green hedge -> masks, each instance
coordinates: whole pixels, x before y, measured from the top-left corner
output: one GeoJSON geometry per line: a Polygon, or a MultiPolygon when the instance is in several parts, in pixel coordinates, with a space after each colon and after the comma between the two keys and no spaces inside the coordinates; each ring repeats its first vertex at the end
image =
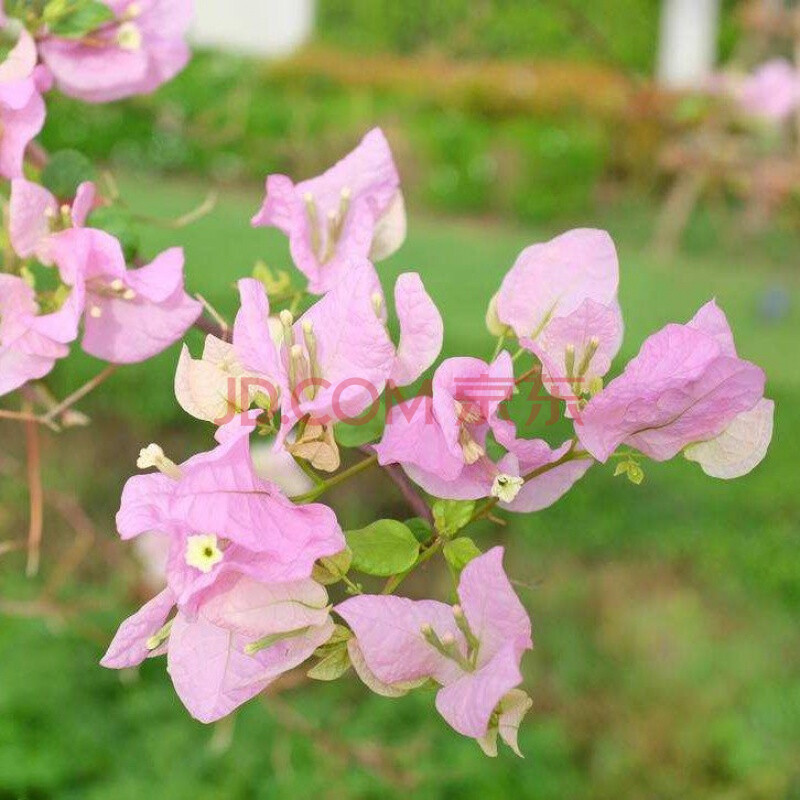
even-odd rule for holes
{"type": "MultiPolygon", "coordinates": [[[[344,48],[370,52],[385,51],[405,54],[431,50],[458,57],[482,57],[511,58],[529,57],[600,61],[643,73],[652,73],[659,21],[660,1],[654,0],[484,0],[318,0],[318,35],[323,40],[344,48]]],[[[734,0],[723,0],[722,49],[729,52],[735,35],[734,0]]]]}
{"type": "Polygon", "coordinates": [[[498,213],[524,219],[544,219],[560,213],[580,214],[592,200],[596,182],[608,169],[614,132],[608,124],[571,112],[555,116],[511,115],[498,117],[472,110],[446,107],[408,93],[338,85],[325,78],[275,74],[245,59],[201,52],[181,76],[152,97],[101,106],[88,106],[53,94],[49,101],[49,119],[41,140],[49,150],[74,148],[115,167],[190,173],[221,181],[261,181],[268,172],[283,172],[300,178],[314,174],[345,153],[371,125],[382,124],[392,141],[411,200],[435,210],[472,213],[498,213]]]}

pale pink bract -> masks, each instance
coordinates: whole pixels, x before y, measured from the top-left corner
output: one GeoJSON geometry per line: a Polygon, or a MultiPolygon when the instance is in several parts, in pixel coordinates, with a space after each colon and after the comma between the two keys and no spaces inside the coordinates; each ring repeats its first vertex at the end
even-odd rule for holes
{"type": "Polygon", "coordinates": [[[639,353],[626,367],[623,373],[592,399],[583,411],[576,432],[584,448],[600,461],[606,461],[618,446],[624,443],[659,461],[670,459],[688,445],[716,438],[741,414],[751,410],[763,399],[765,375],[759,367],[737,356],[731,332],[724,315],[713,301],[701,308],[689,323],[668,325],[645,341],[639,353]]]}
{"type": "Polygon", "coordinates": [[[60,38],[52,34],[44,37],[38,44],[41,57],[51,72],[60,91],[69,96],[93,103],[101,103],[152,92],[183,69],[189,58],[189,50],[185,40],[193,10],[193,0],[103,0],[115,15],[115,20],[92,33],[89,41],[60,38]]]}
{"type": "Polygon", "coordinates": [[[291,253],[295,264],[309,279],[308,290],[319,295],[330,290],[345,280],[351,258],[369,258],[375,261],[391,255],[402,243],[405,236],[405,215],[398,174],[388,142],[380,129],[376,128],[366,134],[352,152],[320,176],[295,184],[285,175],[269,175],[266,181],[266,196],[260,210],[253,218],[252,225],[277,227],[289,237],[291,253]]]}
{"type": "Polygon", "coordinates": [[[116,527],[124,540],[148,531],[156,531],[170,539],[170,550],[167,565],[167,580],[180,606],[196,603],[199,595],[227,572],[241,573],[263,582],[279,582],[309,577],[316,559],[340,552],[345,546],[344,538],[333,511],[321,504],[294,505],[274,483],[258,478],[249,453],[249,428],[236,419],[223,432],[222,443],[211,451],[196,455],[177,467],[180,476],[172,477],[158,472],[131,477],[124,486],[116,527]],[[188,563],[187,555],[190,537],[209,534],[219,538],[221,555],[220,561],[204,571],[188,563]]]}
{"type": "Polygon", "coordinates": [[[202,304],[185,293],[183,271],[184,258],[182,248],[172,248],[163,252],[148,265],[135,269],[127,269],[121,246],[117,239],[103,231],[87,228],[79,229],[73,228],[54,235],[48,241],[48,253],[58,267],[64,281],[70,285],[84,284],[86,292],[86,310],[84,321],[83,349],[96,357],[112,363],[136,363],[150,358],[178,341],[202,313],[202,304]]]}
{"type": "Polygon", "coordinates": [[[451,726],[463,735],[479,739],[487,734],[491,717],[501,700],[523,681],[519,666],[524,651],[532,647],[530,620],[504,573],[502,566],[503,548],[497,547],[471,561],[462,572],[458,588],[459,606],[477,643],[477,653],[469,667],[444,655],[426,639],[422,628],[429,625],[440,641],[453,640],[463,661],[470,658],[466,637],[456,621],[453,607],[433,600],[416,601],[392,596],[361,595],[344,601],[335,608],[353,630],[367,666],[377,679],[389,685],[406,683],[429,677],[441,685],[436,698],[436,708],[451,726]]]}
{"type": "Polygon", "coordinates": [[[44,87],[36,67],[37,56],[34,42],[28,31],[22,30],[17,43],[0,66],[0,142],[0,176],[10,179],[22,176],[25,150],[30,142],[36,137],[43,127],[46,113],[41,91],[44,87]]]}
{"type": "Polygon", "coordinates": [[[42,315],[33,289],[20,277],[0,274],[0,395],[7,394],[31,380],[40,379],[50,372],[58,359],[65,357],[69,352],[69,344],[78,336],[78,326],[83,307],[84,297],[82,284],[74,287],[59,309],[42,315]]]}

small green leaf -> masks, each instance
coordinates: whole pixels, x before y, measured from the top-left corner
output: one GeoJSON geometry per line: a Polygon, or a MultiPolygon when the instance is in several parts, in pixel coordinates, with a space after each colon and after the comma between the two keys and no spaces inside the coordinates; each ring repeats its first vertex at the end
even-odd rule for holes
{"type": "Polygon", "coordinates": [[[347,573],[350,568],[353,558],[351,550],[346,547],[343,551],[331,556],[321,558],[314,566],[312,572],[312,578],[319,583],[326,585],[334,584],[342,579],[347,573]]]}
{"type": "Polygon", "coordinates": [[[119,206],[101,206],[91,212],[87,221],[89,226],[103,230],[115,236],[120,242],[127,262],[133,261],[140,250],[140,237],[130,212],[119,206]]]}
{"type": "Polygon", "coordinates": [[[481,555],[481,552],[473,540],[467,537],[459,537],[446,542],[443,547],[443,554],[456,580],[465,566],[472,560],[481,555]]]}
{"type": "Polygon", "coordinates": [[[382,435],[385,425],[385,407],[382,400],[378,400],[357,418],[349,422],[340,422],[335,425],[334,432],[337,443],[341,446],[347,448],[356,448],[378,440],[382,435]]]}
{"type": "Polygon", "coordinates": [[[433,533],[431,526],[426,520],[420,517],[415,517],[410,519],[405,520],[404,524],[408,527],[420,543],[424,544],[431,540],[433,533]]]}
{"type": "Polygon", "coordinates": [[[346,642],[342,642],[334,647],[329,654],[323,658],[306,673],[308,677],[316,680],[327,681],[332,681],[337,679],[343,675],[349,668],[351,664],[346,642]]]}
{"type": "Polygon", "coordinates": [[[366,574],[383,577],[388,577],[409,570],[416,562],[419,552],[419,543],[409,528],[400,521],[386,519],[379,520],[364,528],[346,532],[345,536],[353,555],[352,565],[354,569],[366,574]]]}
{"type": "Polygon", "coordinates": [[[80,183],[87,181],[94,180],[95,174],[94,167],[86,156],[75,150],[61,150],[52,154],[41,174],[41,184],[62,201],[73,198],[80,183]]]}
{"type": "Polygon", "coordinates": [[[113,11],[106,5],[98,0],[77,0],[77,2],[67,3],[62,0],[52,0],[45,9],[43,16],[51,33],[61,38],[76,39],[82,38],[115,19],[113,11]]]}
{"type": "Polygon", "coordinates": [[[450,538],[469,523],[475,508],[475,500],[436,500],[432,507],[436,529],[442,536],[450,538]]]}

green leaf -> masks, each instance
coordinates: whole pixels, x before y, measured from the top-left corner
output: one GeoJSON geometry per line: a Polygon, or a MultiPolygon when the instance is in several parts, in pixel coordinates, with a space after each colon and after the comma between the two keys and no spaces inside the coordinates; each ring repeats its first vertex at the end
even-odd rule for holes
{"type": "Polygon", "coordinates": [[[420,517],[416,517],[405,520],[404,524],[408,527],[420,543],[423,544],[427,543],[433,537],[433,531],[428,521],[420,517]]]}
{"type": "Polygon", "coordinates": [[[343,675],[349,668],[351,664],[347,648],[346,641],[332,649],[330,653],[323,658],[306,673],[308,677],[316,680],[327,681],[332,681],[337,679],[343,675]]]}
{"type": "Polygon", "coordinates": [[[419,543],[409,528],[400,521],[386,519],[379,520],[364,528],[346,532],[345,536],[353,555],[352,567],[363,573],[376,576],[387,577],[403,572],[414,566],[419,553],[419,543]]]}
{"type": "Polygon", "coordinates": [[[378,440],[382,435],[385,425],[385,405],[381,398],[373,404],[357,418],[350,422],[340,422],[335,425],[334,432],[337,443],[341,446],[347,448],[356,448],[378,440]]]}
{"type": "Polygon", "coordinates": [[[334,584],[342,579],[347,573],[350,568],[353,558],[351,550],[348,548],[332,556],[321,558],[314,566],[312,572],[312,578],[319,583],[326,585],[334,584]]]}
{"type": "Polygon", "coordinates": [[[450,538],[469,523],[475,508],[475,500],[436,500],[432,507],[436,529],[442,536],[450,538]]]}
{"type": "Polygon", "coordinates": [[[66,200],[74,197],[78,186],[81,182],[95,180],[95,171],[93,165],[86,156],[75,150],[61,150],[52,154],[41,174],[41,184],[48,189],[59,199],[66,200]]]}
{"type": "Polygon", "coordinates": [[[459,537],[446,542],[443,547],[443,554],[456,580],[465,566],[472,560],[481,554],[481,550],[477,546],[471,538],[467,537],[459,537]]]}
{"type": "Polygon", "coordinates": [[[136,258],[141,246],[140,237],[130,212],[119,206],[102,206],[93,210],[88,217],[87,224],[91,227],[98,228],[111,234],[119,240],[122,246],[126,261],[131,262],[136,258]]]}
{"type": "Polygon", "coordinates": [[[66,2],[62,0],[53,0],[45,8],[43,16],[51,33],[62,38],[75,39],[82,38],[115,19],[113,11],[106,5],[98,0],[78,0],[74,2],[66,2]]]}

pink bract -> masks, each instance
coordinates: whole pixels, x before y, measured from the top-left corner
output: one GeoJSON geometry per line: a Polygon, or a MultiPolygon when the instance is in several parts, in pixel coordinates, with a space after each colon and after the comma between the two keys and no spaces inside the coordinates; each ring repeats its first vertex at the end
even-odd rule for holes
{"type": "Polygon", "coordinates": [[[401,329],[399,345],[396,349],[386,330],[386,304],[375,270],[368,260],[352,261],[348,277],[314,305],[291,326],[291,343],[283,336],[280,345],[273,341],[268,327],[269,304],[263,286],[253,279],[239,281],[241,305],[234,327],[233,343],[242,365],[274,389],[273,397],[280,395],[282,417],[280,442],[299,419],[308,414],[322,424],[358,416],[377,400],[388,382],[404,385],[415,380],[431,365],[440,351],[443,334],[441,316],[415,273],[402,274],[395,284],[395,301],[401,329]],[[299,349],[301,368],[290,364],[292,346],[299,349]],[[313,336],[313,354],[308,346],[313,336]]]}
{"type": "Polygon", "coordinates": [[[31,380],[40,379],[49,373],[57,360],[66,356],[69,352],[68,344],[78,336],[78,325],[83,308],[83,286],[75,286],[58,310],[42,315],[34,291],[22,278],[10,275],[0,275],[0,395],[7,394],[31,380]]]}
{"type": "Polygon", "coordinates": [[[308,291],[320,294],[328,291],[345,280],[351,258],[369,258],[375,261],[385,258],[399,247],[405,235],[405,213],[399,186],[399,177],[388,143],[382,131],[377,128],[366,134],[356,149],[320,176],[295,184],[285,175],[270,175],[266,182],[266,195],[262,207],[252,220],[253,226],[270,226],[278,228],[289,237],[292,259],[309,280],[308,291]]]}
{"type": "Polygon", "coordinates": [[[234,421],[223,442],[210,452],[198,454],[179,466],[180,478],[175,478],[159,473],[134,476],[124,486],[116,527],[124,540],[148,531],[157,531],[170,538],[170,549],[167,566],[168,583],[180,605],[192,604],[202,592],[228,572],[244,574],[264,582],[281,582],[309,577],[315,560],[342,551],[346,543],[333,511],[321,504],[294,505],[274,483],[260,479],[255,472],[249,452],[249,428],[234,421]],[[209,534],[217,536],[222,558],[205,572],[186,561],[190,536],[209,534]]]}
{"type": "Polygon", "coordinates": [[[46,113],[36,73],[36,49],[33,39],[27,31],[22,30],[17,43],[0,67],[0,128],[2,132],[0,139],[0,176],[10,179],[22,176],[25,151],[28,145],[42,129],[46,113]]]}
{"type": "Polygon", "coordinates": [[[743,80],[736,93],[741,107],[747,114],[767,120],[779,122],[788,118],[800,105],[800,73],[788,60],[779,58],[768,61],[759,67],[743,80]]]}
{"type": "Polygon", "coordinates": [[[183,69],[189,58],[189,50],[185,40],[193,10],[192,0],[103,0],[115,15],[115,19],[90,35],[91,41],[66,39],[51,35],[46,36],[38,43],[41,57],[51,72],[59,88],[64,94],[93,103],[109,102],[134,95],[151,93],[183,69]]]}
{"type": "MultiPolygon", "coordinates": [[[[9,234],[14,251],[22,258],[28,258],[35,255],[41,262],[47,264],[51,262],[48,246],[49,241],[61,212],[59,202],[52,193],[38,184],[20,178],[12,181],[9,208],[9,234]]],[[[69,223],[76,228],[83,228],[96,200],[96,188],[92,182],[83,182],[78,186],[72,205],[69,209],[69,223]]]]}
{"type": "Polygon", "coordinates": [[[487,734],[491,716],[503,697],[523,681],[519,667],[523,652],[532,647],[530,619],[513,590],[502,568],[503,548],[497,547],[471,561],[462,572],[458,589],[459,606],[477,643],[477,654],[469,669],[463,663],[471,657],[465,636],[456,621],[453,608],[437,601],[417,601],[391,596],[361,595],[340,603],[335,609],[353,630],[367,666],[378,680],[389,685],[430,678],[441,684],[436,700],[436,707],[449,724],[461,734],[479,739],[487,734]],[[422,631],[428,625],[440,641],[453,640],[462,660],[448,658],[432,645],[422,631]]]}
{"type": "Polygon", "coordinates": [[[87,353],[112,363],[133,363],[145,360],[167,348],[181,338],[202,313],[202,305],[185,293],[183,271],[184,258],[182,248],[172,248],[163,252],[148,265],[135,269],[127,269],[121,245],[113,236],[101,230],[72,228],[52,236],[47,244],[49,254],[58,267],[64,281],[71,285],[84,284],[86,291],[86,308],[82,346],[87,353]]]}
{"type": "Polygon", "coordinates": [[[118,669],[137,665],[147,657],[167,651],[168,669],[179,697],[193,716],[207,724],[227,715],[240,705],[258,694],[280,675],[304,662],[333,632],[324,588],[309,579],[272,585],[234,574],[227,574],[205,596],[196,613],[190,614],[179,608],[165,637],[166,644],[151,649],[177,600],[167,588],[122,623],[101,663],[105,667],[118,669]],[[275,637],[276,641],[251,654],[246,648],[266,637],[275,637]]]}
{"type": "Polygon", "coordinates": [[[764,396],[765,375],[760,368],[736,355],[731,332],[724,315],[713,301],[703,306],[690,322],[684,325],[670,324],[646,340],[639,353],[626,367],[624,372],[591,400],[583,411],[576,432],[584,448],[600,461],[605,461],[623,442],[659,462],[671,458],[688,445],[717,437],[741,414],[754,408],[764,396]]]}

